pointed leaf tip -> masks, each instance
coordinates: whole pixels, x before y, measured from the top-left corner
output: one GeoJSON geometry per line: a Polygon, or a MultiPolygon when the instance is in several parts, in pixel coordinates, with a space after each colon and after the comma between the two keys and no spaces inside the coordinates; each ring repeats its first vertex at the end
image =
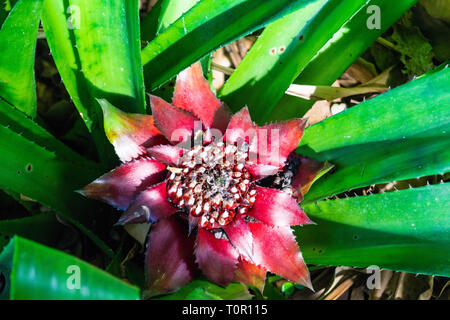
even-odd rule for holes
{"type": "Polygon", "coordinates": [[[170,104],[157,96],[150,95],[151,106],[156,125],[166,138],[173,143],[179,143],[187,140],[192,134],[197,125],[201,130],[202,128],[201,122],[194,116],[188,112],[180,109],[170,104]]]}
{"type": "Polygon", "coordinates": [[[148,187],[163,180],[166,174],[165,170],[166,166],[156,160],[144,158],[145,159],[136,160],[123,164],[100,177],[88,185],[77,192],[86,197],[103,200],[111,205],[123,210],[127,208],[140,192],[144,190],[148,187]]]}
{"type": "Polygon", "coordinates": [[[202,68],[200,62],[196,62],[191,66],[179,73],[177,77],[173,100],[173,105],[178,108],[190,112],[200,119],[206,127],[211,127],[213,123],[215,114],[222,105],[220,101],[211,90],[208,81],[204,78],[202,68]]]}
{"type": "Polygon", "coordinates": [[[335,167],[335,166],[327,161],[322,162],[303,156],[296,154],[293,155],[295,161],[299,161],[298,170],[292,181],[292,187],[295,189],[303,196],[307,193],[314,182],[335,167]]]}
{"type": "Polygon", "coordinates": [[[105,133],[108,139],[114,147],[117,154],[122,162],[129,161],[145,154],[145,147],[149,147],[158,144],[167,143],[161,132],[155,127],[153,116],[141,114],[130,114],[122,111],[114,106],[105,99],[96,99],[103,110],[104,125],[105,133]]]}
{"type": "Polygon", "coordinates": [[[308,269],[304,261],[295,238],[290,227],[271,227],[260,222],[256,222],[248,224],[252,232],[254,240],[254,258],[255,264],[259,265],[265,268],[269,271],[282,276],[289,280],[309,288],[312,288],[308,269]]]}

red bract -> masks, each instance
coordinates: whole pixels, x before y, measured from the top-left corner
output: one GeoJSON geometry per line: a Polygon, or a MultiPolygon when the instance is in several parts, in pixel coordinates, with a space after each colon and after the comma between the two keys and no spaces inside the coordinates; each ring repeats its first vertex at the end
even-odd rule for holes
{"type": "Polygon", "coordinates": [[[311,288],[308,271],[290,226],[312,224],[298,204],[314,179],[323,168],[323,164],[293,153],[301,138],[305,123],[301,118],[259,127],[253,123],[246,107],[234,115],[212,93],[200,67],[198,62],[178,75],[172,105],[157,97],[150,97],[153,116],[124,113],[104,101],[100,101],[104,111],[106,134],[124,164],[85,187],[82,191],[86,196],[102,200],[124,211],[118,223],[123,225],[133,223],[152,223],[148,238],[146,256],[146,271],[148,290],[152,295],[173,291],[191,281],[201,270],[212,282],[225,286],[231,281],[240,281],[262,288],[267,271],[279,274],[289,280],[311,288]]]}

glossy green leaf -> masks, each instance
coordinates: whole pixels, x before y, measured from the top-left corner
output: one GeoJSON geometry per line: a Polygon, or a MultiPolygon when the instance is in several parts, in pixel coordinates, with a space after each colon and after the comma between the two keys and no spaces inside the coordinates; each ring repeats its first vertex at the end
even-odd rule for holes
{"type": "Polygon", "coordinates": [[[151,9],[151,10],[141,21],[141,39],[145,41],[149,41],[153,40],[156,36],[158,34],[165,30],[168,26],[174,22],[195,5],[195,4],[201,0],[159,0],[151,9]]]}
{"type": "Polygon", "coordinates": [[[303,255],[306,262],[312,264],[360,267],[364,268],[373,265],[383,268],[393,270],[444,276],[450,276],[450,209],[447,205],[450,201],[450,183],[441,184],[380,194],[312,203],[302,206],[308,215],[317,225],[295,227],[295,232],[303,255]]]}
{"type": "Polygon", "coordinates": [[[0,28],[13,7],[18,0],[0,0],[0,28]]]}
{"type": "Polygon", "coordinates": [[[99,237],[89,230],[93,225],[95,219],[101,217],[100,203],[85,198],[74,192],[103,174],[97,167],[92,167],[80,162],[69,160],[32,142],[19,134],[0,124],[0,162],[2,166],[0,173],[0,188],[7,191],[19,193],[40,203],[62,215],[87,235],[108,255],[112,256],[112,252],[99,237]]]}
{"type": "Polygon", "coordinates": [[[450,98],[450,68],[446,68],[412,81],[369,100],[307,128],[304,133],[297,152],[319,160],[327,160],[336,166],[334,172],[316,182],[305,196],[305,201],[318,200],[348,190],[373,184],[413,178],[435,174],[442,174],[450,170],[450,109],[448,105],[450,98]]]}
{"type": "Polygon", "coordinates": [[[166,29],[184,14],[197,4],[201,0],[161,0],[162,4],[161,13],[159,18],[158,29],[157,33],[161,33],[166,29]]]}
{"type": "Polygon", "coordinates": [[[14,6],[1,27],[0,34],[0,98],[15,106],[27,114],[33,117],[36,115],[37,104],[36,97],[36,89],[34,71],[34,63],[37,32],[41,16],[43,0],[20,0],[14,6]]]}
{"type": "Polygon", "coordinates": [[[317,0],[279,0],[275,1],[257,0],[231,0],[227,1],[201,0],[190,10],[168,27],[142,50],[142,60],[144,67],[145,82],[147,90],[152,90],[164,83],[179,72],[215,49],[244,35],[252,32],[278,18],[317,0]]]}
{"type": "Polygon", "coordinates": [[[14,219],[0,220],[0,251],[9,241],[15,235],[27,238],[38,242],[42,244],[50,245],[55,244],[60,237],[63,231],[62,224],[58,222],[54,214],[49,213],[45,213],[29,217],[14,219]]]}
{"type": "MultiPolygon", "coordinates": [[[[396,1],[384,0],[370,0],[362,9],[358,11],[354,17],[345,23],[335,35],[327,43],[311,61],[300,74],[294,82],[297,84],[312,85],[324,85],[329,86],[379,37],[412,6],[418,1],[416,0],[400,0],[396,1]],[[371,25],[371,30],[366,26],[371,25]],[[379,21],[379,25],[375,24],[379,21]]],[[[285,94],[272,111],[266,120],[269,121],[278,121],[301,116],[312,106],[313,102],[300,99],[285,94]]]]}
{"type": "Polygon", "coordinates": [[[55,63],[69,93],[88,128],[92,133],[97,146],[100,156],[108,158],[113,154],[112,148],[106,138],[102,126],[102,111],[95,98],[104,98],[125,111],[141,113],[145,113],[145,100],[140,49],[138,0],[125,1],[117,0],[92,0],[88,1],[76,0],[61,1],[57,0],[45,0],[43,16],[43,23],[45,32],[55,63]]]}
{"type": "MultiPolygon", "coordinates": [[[[155,36],[163,31],[197,3],[200,0],[159,0],[155,12],[144,18],[141,29],[145,27],[150,28],[150,32],[154,29],[155,36]],[[157,14],[157,17],[153,16],[157,14]],[[152,22],[147,20],[153,20],[152,22]]],[[[173,96],[174,85],[176,81],[176,76],[174,75],[171,79],[164,84],[150,91],[151,94],[162,98],[167,101],[171,101],[173,96]]],[[[144,38],[144,40],[152,40],[154,37],[150,39],[144,38]]],[[[145,34],[149,33],[145,30],[145,34]]]]}
{"type": "Polygon", "coordinates": [[[0,256],[0,271],[6,274],[6,287],[0,298],[27,300],[37,299],[42,300],[80,300],[92,300],[96,299],[107,300],[139,300],[139,289],[126,283],[99,269],[75,257],[57,250],[49,248],[29,240],[16,236],[4,250],[0,256]]]}
{"type": "Polygon", "coordinates": [[[180,289],[175,293],[157,298],[159,300],[249,300],[251,297],[246,287],[240,283],[230,283],[227,287],[223,288],[205,280],[197,279],[180,289]]]}
{"type": "Polygon", "coordinates": [[[317,1],[273,23],[266,28],[250,51],[223,87],[220,93],[221,98],[235,111],[247,105],[254,121],[258,123],[264,123],[264,119],[268,116],[275,105],[282,97],[289,86],[316,54],[341,27],[347,21],[364,5],[365,0],[352,1],[331,0],[327,1],[317,1]]]}

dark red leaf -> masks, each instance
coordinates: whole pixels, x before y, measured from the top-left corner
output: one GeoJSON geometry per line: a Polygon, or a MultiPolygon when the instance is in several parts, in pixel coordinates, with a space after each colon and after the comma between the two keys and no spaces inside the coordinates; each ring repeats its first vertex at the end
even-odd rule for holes
{"type": "Polygon", "coordinates": [[[233,247],[227,239],[218,239],[210,232],[202,228],[198,228],[197,240],[195,252],[196,257],[196,261],[203,273],[213,282],[221,286],[225,286],[232,281],[236,267],[239,254],[233,247]]]}
{"type": "Polygon", "coordinates": [[[166,187],[167,183],[165,181],[161,183],[153,186],[140,193],[139,195],[122,216],[118,223],[122,225],[130,223],[141,223],[158,221],[159,219],[168,217],[177,211],[168,201],[166,187]]]}
{"type": "Polygon", "coordinates": [[[166,175],[165,165],[153,159],[144,158],[123,164],[115,169],[97,179],[79,192],[88,197],[105,201],[111,205],[123,210],[127,208],[140,192],[153,185],[162,181],[166,175]]]}
{"type": "Polygon", "coordinates": [[[187,231],[177,220],[175,216],[161,220],[153,225],[149,234],[145,258],[146,266],[146,285],[148,290],[145,295],[150,296],[171,292],[176,290],[193,280],[197,274],[198,270],[195,264],[193,255],[194,243],[193,237],[187,237],[187,231]]]}
{"type": "Polygon", "coordinates": [[[298,191],[302,195],[307,193],[312,184],[312,182],[316,179],[317,175],[326,170],[330,169],[330,166],[327,167],[323,162],[316,161],[316,160],[295,154],[294,156],[299,163],[299,165],[297,173],[294,177],[292,181],[292,187],[298,191]]]}

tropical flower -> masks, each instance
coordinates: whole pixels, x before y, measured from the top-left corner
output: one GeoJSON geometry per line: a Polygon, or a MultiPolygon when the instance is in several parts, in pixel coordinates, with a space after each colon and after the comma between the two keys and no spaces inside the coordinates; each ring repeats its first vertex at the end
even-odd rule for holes
{"type": "Polygon", "coordinates": [[[303,118],[260,126],[253,124],[246,106],[233,116],[221,101],[217,99],[204,78],[200,64],[196,63],[178,75],[172,105],[155,96],[150,97],[152,115],[128,114],[101,100],[106,134],[123,164],[85,187],[81,192],[86,196],[102,200],[124,211],[118,224],[152,223],[146,247],[146,280],[150,295],[173,291],[193,280],[201,270],[212,282],[224,286],[233,281],[239,281],[262,288],[267,271],[278,274],[291,281],[311,288],[309,274],[290,226],[312,224],[298,204],[314,179],[323,168],[323,164],[294,153],[302,135],[305,124],[303,118]]]}

